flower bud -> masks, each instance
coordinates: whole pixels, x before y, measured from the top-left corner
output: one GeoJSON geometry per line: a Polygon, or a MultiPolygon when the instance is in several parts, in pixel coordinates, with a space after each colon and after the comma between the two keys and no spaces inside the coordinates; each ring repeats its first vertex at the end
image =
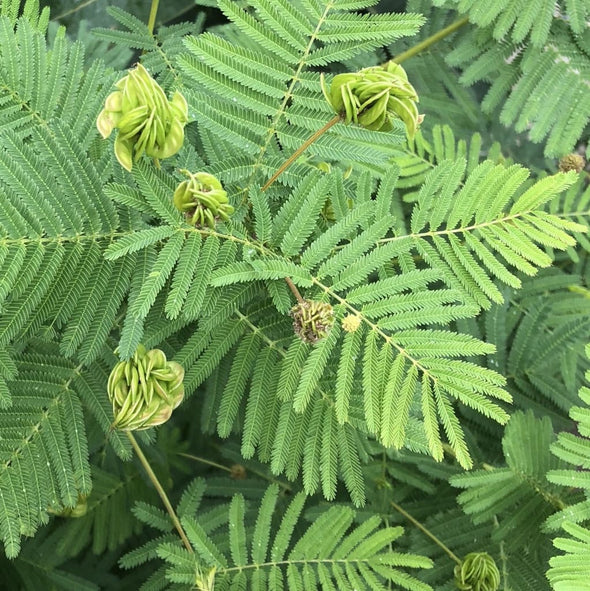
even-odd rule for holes
{"type": "Polygon", "coordinates": [[[500,573],[493,558],[485,552],[475,553],[476,552],[467,554],[460,565],[455,566],[454,575],[456,588],[462,591],[498,591],[500,584],[500,573]]]}
{"type": "Polygon", "coordinates": [[[312,344],[317,342],[326,336],[334,323],[334,315],[332,306],[328,303],[310,300],[305,300],[297,304],[291,309],[290,313],[293,318],[293,326],[296,333],[303,341],[312,344]]]}
{"type": "Polygon", "coordinates": [[[180,170],[190,178],[180,183],[175,191],[173,199],[175,207],[186,215],[189,224],[199,227],[206,227],[214,228],[218,220],[227,221],[235,209],[230,205],[226,192],[217,178],[210,174],[204,172],[192,173],[186,170],[180,170]]]}
{"type": "Polygon", "coordinates": [[[361,322],[360,317],[354,314],[350,314],[342,319],[342,328],[347,332],[356,332],[360,326],[361,322]]]}
{"type": "Polygon", "coordinates": [[[572,153],[562,157],[559,162],[559,170],[562,172],[575,171],[580,174],[585,167],[586,163],[582,155],[572,153]]]}
{"type": "Polygon", "coordinates": [[[167,360],[163,351],[156,349],[147,351],[143,345],[139,345],[135,354],[131,359],[117,363],[110,374],[107,385],[108,395],[113,407],[114,420],[113,428],[125,430],[141,430],[162,424],[169,419],[173,411],[181,402],[184,396],[183,378],[185,370],[176,362],[167,360]]]}
{"type": "Polygon", "coordinates": [[[116,83],[117,90],[107,97],[104,108],[98,116],[97,127],[103,138],[109,137],[114,128],[119,130],[115,143],[115,154],[119,162],[126,170],[131,171],[133,162],[138,160],[144,153],[156,161],[172,156],[180,150],[184,140],[184,127],[188,120],[188,106],[182,94],[176,91],[171,100],[167,99],[163,90],[142,65],[138,64],[136,68],[130,70],[127,75],[116,83]]]}
{"type": "Polygon", "coordinates": [[[408,138],[412,139],[424,117],[418,113],[417,104],[419,100],[416,91],[408,81],[407,74],[400,65],[390,60],[386,65],[366,68],[354,73],[337,74],[333,79],[328,90],[322,74],[321,81],[322,90],[327,101],[346,123],[353,122],[371,130],[388,131],[393,128],[393,119],[400,119],[405,125],[408,138]]]}

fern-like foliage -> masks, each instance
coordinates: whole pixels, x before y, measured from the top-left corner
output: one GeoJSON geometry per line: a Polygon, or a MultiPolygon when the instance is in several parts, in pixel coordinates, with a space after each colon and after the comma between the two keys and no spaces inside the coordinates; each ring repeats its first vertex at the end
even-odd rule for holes
{"type": "Polygon", "coordinates": [[[586,566],[590,557],[590,530],[570,522],[565,522],[562,527],[569,536],[565,538],[559,537],[554,540],[554,546],[565,554],[556,556],[550,560],[551,567],[547,573],[549,580],[556,591],[585,591],[590,588],[586,566]]]}
{"type": "MultiPolygon", "coordinates": [[[[394,158],[394,162],[399,168],[399,176],[394,188],[402,193],[404,201],[415,201],[419,190],[425,181],[428,174],[436,165],[462,157],[466,162],[461,180],[462,184],[468,175],[479,165],[481,159],[482,145],[482,136],[478,133],[474,133],[469,141],[457,139],[453,130],[449,125],[434,125],[431,134],[420,133],[416,137],[411,150],[407,147],[403,152],[394,158]]],[[[503,163],[504,159],[501,155],[501,149],[500,144],[496,142],[487,149],[486,160],[499,164],[503,163]]]]}
{"type": "MultiPolygon", "coordinates": [[[[0,415],[1,436],[0,443],[2,458],[0,466],[0,501],[2,505],[0,520],[0,535],[4,541],[7,556],[12,557],[18,554],[21,536],[32,536],[39,525],[48,521],[48,509],[56,512],[77,506],[79,495],[88,496],[92,487],[88,447],[84,424],[82,403],[86,404],[107,431],[110,424],[108,402],[102,399],[97,400],[97,390],[91,384],[97,378],[81,371],[81,366],[59,356],[47,354],[21,354],[15,366],[19,374],[7,384],[13,397],[12,405],[0,415]]],[[[129,456],[129,444],[118,434],[114,434],[113,446],[123,458],[129,456]]]]}
{"type": "MultiPolygon", "coordinates": [[[[188,54],[179,58],[189,89],[192,79],[203,81],[211,94],[191,95],[205,141],[223,127],[223,137],[210,146],[220,155],[231,147],[244,155],[212,166],[234,186],[234,203],[245,200],[244,180],[249,183],[256,240],[248,234],[248,218],[223,232],[188,229],[170,203],[171,179],[140,164],[134,174],[136,186],[110,185],[106,191],[114,200],[160,219],[162,223],[116,240],[107,250],[107,259],[120,260],[140,250],[151,257],[136,290],[132,289],[120,343],[122,355],[130,356],[143,334],[143,322],[159,295],[165,296],[167,316],[186,322],[203,318],[177,359],[187,368],[187,389],[194,392],[228,354],[233,359],[224,387],[218,385],[209,404],[218,416],[204,425],[226,438],[236,427],[236,419],[244,412],[242,453],[248,458],[257,451],[276,473],[284,472],[293,480],[303,468],[305,491],[313,494],[320,485],[327,498],[334,498],[339,470],[356,503],[364,502],[360,463],[358,420],[386,446],[403,447],[409,422],[417,417],[423,424],[431,454],[442,459],[440,424],[464,467],[472,463],[451,401],[457,400],[500,422],[507,420],[507,413],[488,397],[509,401],[500,376],[456,357],[491,353],[491,348],[473,338],[429,327],[472,315],[503,297],[490,275],[517,288],[521,282],[511,269],[531,274],[552,260],[540,247],[566,248],[574,243],[567,232],[584,230],[583,226],[544,213],[542,205],[573,182],[575,175],[550,177],[525,190],[526,169],[477,162],[477,140],[469,153],[469,163],[456,153],[447,129],[435,134],[434,148],[441,161],[421,182],[408,233],[395,230],[393,192],[396,185],[397,167],[387,172],[373,200],[370,176],[359,177],[351,207],[348,187],[339,171],[329,175],[302,169],[299,180],[286,176],[289,195],[280,186],[265,200],[257,190],[252,176],[263,163],[275,162],[270,134],[276,132],[281,146],[289,146],[276,126],[286,116],[292,133],[291,103],[296,106],[300,80],[286,77],[292,69],[287,46],[267,41],[254,53],[235,48],[222,39],[208,34],[187,41],[188,54]],[[363,320],[361,330],[345,335],[337,323],[327,339],[313,349],[292,336],[289,340],[287,319],[266,326],[265,314],[270,304],[282,315],[292,306],[282,280],[288,276],[310,296],[335,300],[337,320],[350,313],[363,320]],[[269,81],[251,64],[267,59],[261,52],[271,53],[273,66],[284,62],[283,75],[269,81]],[[321,235],[315,228],[317,217],[330,199],[336,223],[321,235]],[[381,271],[393,259],[407,272],[362,285],[373,273],[381,271]],[[195,277],[210,276],[210,288],[193,281],[195,277]],[[425,265],[417,268],[409,261],[417,255],[425,265]],[[362,355],[362,370],[350,360],[362,355]],[[244,134],[241,139],[226,132],[228,128],[244,134]],[[233,112],[233,124],[219,118],[233,112]],[[286,102],[285,83],[294,87],[286,102]],[[151,246],[164,242],[156,257],[151,246]],[[248,307],[255,293],[260,304],[248,307]],[[437,280],[445,287],[430,289],[437,280]]],[[[222,4],[236,26],[257,31],[251,16],[222,4]]],[[[302,76],[311,59],[305,54],[296,64],[302,76]]],[[[305,133],[322,123],[316,117],[305,133]]],[[[299,21],[309,21],[302,11],[299,21]]]]}
{"type": "Polygon", "coordinates": [[[508,552],[529,544],[534,547],[536,537],[540,535],[540,526],[551,513],[566,506],[559,487],[547,480],[547,470],[560,468],[561,464],[550,452],[550,445],[554,437],[550,421],[537,419],[530,413],[515,413],[506,429],[502,444],[507,466],[503,469],[490,466],[465,474],[454,476],[450,479],[452,485],[466,490],[457,497],[464,511],[471,517],[475,524],[489,522],[496,518],[500,524],[492,533],[492,539],[498,542],[504,540],[508,552]]]}
{"type": "MultiPolygon", "coordinates": [[[[236,46],[221,37],[208,34],[186,40],[188,52],[178,60],[188,86],[199,85],[198,90],[189,94],[191,103],[200,124],[231,148],[234,158],[223,167],[226,171],[235,166],[247,166],[251,176],[270,173],[281,159],[281,147],[294,150],[311,133],[324,125],[331,116],[329,107],[323,98],[319,86],[319,75],[310,69],[342,60],[416,32],[423,20],[419,15],[407,14],[359,15],[347,11],[363,8],[363,3],[310,3],[269,2],[252,2],[255,11],[250,15],[233,2],[220,2],[219,6],[232,22],[233,27],[249,37],[253,46],[246,48],[236,46]]],[[[382,163],[391,154],[392,138],[358,128],[337,125],[314,144],[314,153],[320,158],[369,163],[382,163]]]]}
{"type": "MultiPolygon", "coordinates": [[[[585,406],[581,407],[571,407],[570,416],[577,424],[578,434],[560,433],[558,439],[551,448],[553,454],[571,466],[571,469],[551,470],[547,476],[551,482],[564,487],[582,489],[584,493],[584,498],[562,510],[548,520],[548,525],[552,529],[559,526],[570,536],[567,538],[555,538],[554,546],[565,554],[556,556],[550,560],[551,567],[547,573],[547,577],[556,591],[571,589],[584,589],[588,587],[587,574],[584,566],[590,553],[590,531],[577,524],[589,521],[590,491],[590,480],[587,475],[590,464],[590,390],[586,384],[580,390],[579,394],[585,406]]],[[[586,355],[590,358],[590,346],[586,346],[586,355]]],[[[590,378],[590,370],[586,374],[586,383],[590,378]]]]}
{"type": "MultiPolygon", "coordinates": [[[[488,114],[500,110],[500,121],[505,125],[513,125],[518,132],[526,131],[532,141],[539,142],[546,139],[545,150],[546,155],[559,157],[572,151],[577,141],[585,137],[585,129],[590,118],[590,103],[587,90],[590,78],[590,57],[585,48],[588,44],[575,36],[564,22],[558,20],[553,23],[550,37],[539,46],[534,44],[498,43],[494,38],[493,26],[467,31],[458,42],[455,49],[447,56],[448,64],[462,68],[461,81],[468,86],[482,80],[490,83],[490,87],[482,103],[482,109],[488,114]]],[[[526,2],[533,15],[535,3],[526,2]]],[[[519,3],[510,2],[511,8],[519,3]]],[[[534,23],[541,22],[535,18],[534,23]]]]}
{"type": "Polygon", "coordinates": [[[475,0],[434,0],[433,4],[439,6],[444,4],[455,5],[457,10],[462,13],[467,13],[471,22],[482,28],[492,24],[494,39],[501,40],[508,36],[516,43],[520,43],[529,38],[534,46],[541,47],[546,43],[550,35],[550,30],[554,20],[565,21],[574,34],[582,35],[587,25],[587,21],[590,16],[590,8],[587,3],[582,0],[561,0],[557,2],[553,0],[500,0],[486,8],[475,0]]]}
{"type": "Polygon", "coordinates": [[[418,85],[434,89],[420,104],[427,116],[422,133],[407,145],[401,124],[386,134],[336,122],[272,185],[264,184],[303,142],[335,118],[320,92],[320,75],[385,62],[389,51],[423,26],[422,7],[431,20],[425,37],[448,24],[452,11],[414,0],[405,14],[376,14],[371,0],[219,1],[226,22],[201,33],[204,20],[161,28],[154,34],[132,14],[111,9],[120,29],[101,29],[75,43],[53,26],[35,2],[2,2],[0,20],[0,532],[9,572],[25,589],[58,588],[227,589],[451,589],[453,564],[419,532],[402,539],[403,505],[461,554],[486,550],[498,561],[504,589],[543,590],[551,539],[544,531],[567,519],[584,525],[587,513],[585,410],[572,409],[580,435],[562,434],[550,452],[554,431],[572,428],[566,416],[587,365],[581,354],[589,326],[586,222],[590,197],[583,175],[538,173],[503,157],[498,144],[492,146],[473,91],[461,87],[450,63],[461,66],[464,81],[486,80],[493,84],[483,105],[491,112],[509,94],[504,121],[530,128],[533,141],[549,136],[546,153],[557,153],[581,139],[587,121],[585,48],[580,46],[579,22],[554,22],[543,41],[536,23],[527,28],[525,10],[511,21],[505,2],[485,28],[461,30],[444,46],[448,62],[431,50],[415,70],[418,85]],[[123,68],[132,48],[169,95],[179,89],[190,102],[183,150],[159,167],[143,158],[128,175],[114,160],[111,140],[99,140],[94,121],[119,76],[94,57],[103,50],[109,67],[123,68]],[[115,430],[105,383],[118,358],[131,358],[140,343],[161,349],[185,369],[183,405],[157,433],[138,436],[155,471],[174,503],[191,480],[176,509],[189,542],[185,548],[134,464],[128,439],[115,430]],[[190,226],[171,201],[183,168],[218,175],[235,210],[230,220],[208,228],[190,226]],[[298,297],[331,305],[335,321],[326,336],[313,345],[299,339],[289,312],[298,297]],[[497,58],[513,48],[495,41],[501,23],[530,44],[507,65],[497,58]],[[449,93],[458,103],[446,118],[430,115],[449,93]],[[558,114],[550,82],[563,74],[558,114]],[[127,551],[120,564],[136,571],[127,576],[110,567],[127,551]],[[515,413],[499,443],[513,403],[527,413],[515,413]],[[131,536],[143,536],[131,553],[127,545],[131,536]],[[104,555],[104,577],[92,552],[104,555]],[[253,474],[281,484],[266,488],[253,474]],[[39,557],[54,549],[44,571],[39,557]],[[240,481],[217,477],[225,469],[240,481]],[[139,524],[157,528],[155,538],[139,524]],[[441,66],[429,82],[428,70],[441,66]]]}
{"type": "MultiPolygon", "coordinates": [[[[98,27],[91,30],[91,35],[95,37],[94,44],[97,40],[103,43],[111,44],[116,48],[129,52],[131,50],[143,50],[142,62],[153,74],[158,73],[163,84],[167,85],[182,85],[178,72],[175,66],[175,58],[183,49],[183,36],[190,34],[196,35],[201,32],[205,14],[200,13],[193,22],[160,27],[155,35],[150,33],[146,24],[133,15],[115,6],[110,6],[107,11],[125,30],[98,27]]],[[[93,48],[92,42],[89,48],[93,48]]]]}
{"type": "Polygon", "coordinates": [[[203,480],[195,480],[187,488],[178,507],[178,513],[192,547],[191,552],[181,547],[170,533],[171,525],[161,510],[146,504],[137,504],[134,511],[140,520],[161,532],[158,537],[123,557],[122,566],[128,569],[149,560],[161,559],[165,566],[141,587],[142,591],[171,588],[170,583],[177,584],[174,588],[187,589],[219,590],[239,588],[264,589],[283,589],[285,584],[291,590],[343,589],[361,586],[374,591],[384,589],[388,583],[410,591],[427,591],[432,588],[408,574],[404,569],[431,568],[430,560],[421,556],[398,552],[391,547],[403,532],[401,527],[386,527],[375,514],[356,526],[354,510],[344,506],[333,506],[304,529],[302,513],[306,499],[303,493],[295,494],[282,513],[280,524],[276,524],[276,512],[280,503],[279,488],[276,484],[267,488],[258,507],[252,507],[241,494],[234,495],[230,503],[204,512],[199,510],[206,486],[203,480]]]}

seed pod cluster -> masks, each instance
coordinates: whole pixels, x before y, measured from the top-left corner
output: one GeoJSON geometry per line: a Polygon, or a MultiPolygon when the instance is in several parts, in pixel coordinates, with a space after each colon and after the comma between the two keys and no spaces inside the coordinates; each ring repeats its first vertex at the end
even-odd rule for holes
{"type": "Polygon", "coordinates": [[[188,176],[188,180],[181,182],[175,191],[173,199],[175,207],[186,215],[188,223],[197,227],[207,227],[214,228],[218,220],[227,221],[235,209],[229,203],[228,197],[219,180],[214,176],[206,172],[191,173],[183,168],[180,172],[188,176]]]}
{"type": "Polygon", "coordinates": [[[113,409],[114,419],[113,428],[130,431],[145,429],[159,425],[167,421],[183,399],[184,395],[184,388],[183,384],[184,370],[181,365],[173,361],[167,361],[164,352],[158,349],[147,350],[143,345],[139,345],[135,354],[131,359],[117,363],[109,376],[107,390],[113,409]]]}
{"type": "Polygon", "coordinates": [[[115,145],[115,154],[119,162],[126,170],[131,171],[133,165],[144,153],[157,161],[172,156],[180,150],[184,141],[184,127],[188,120],[188,108],[186,100],[178,90],[169,101],[163,90],[142,65],[138,64],[136,68],[129,70],[128,74],[116,83],[117,90],[107,97],[104,108],[98,116],[97,127],[103,138],[108,138],[114,129],[118,129],[115,145]]]}
{"type": "Polygon", "coordinates": [[[328,303],[319,301],[309,300],[304,300],[293,307],[290,312],[293,319],[293,325],[295,333],[305,342],[313,344],[325,337],[334,323],[334,314],[332,306],[328,303]]]}
{"type": "Polygon", "coordinates": [[[466,555],[462,562],[455,567],[454,573],[455,583],[458,590],[465,591],[498,591],[501,581],[499,571],[493,558],[487,552],[474,552],[466,555]]]}
{"type": "Polygon", "coordinates": [[[323,74],[321,78],[322,90],[328,102],[337,113],[341,115],[346,123],[353,122],[371,130],[388,131],[393,129],[393,119],[400,119],[405,125],[408,138],[413,138],[424,116],[419,114],[417,108],[418,96],[413,86],[409,83],[407,75],[402,66],[391,61],[384,65],[366,68],[354,73],[345,73],[337,75],[332,79],[329,90],[326,86],[323,74]]]}

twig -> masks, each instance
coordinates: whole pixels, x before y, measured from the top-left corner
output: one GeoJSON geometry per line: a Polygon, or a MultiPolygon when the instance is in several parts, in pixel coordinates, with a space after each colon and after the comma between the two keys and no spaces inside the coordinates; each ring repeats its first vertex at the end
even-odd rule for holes
{"type": "Polygon", "coordinates": [[[337,115],[329,121],[306,140],[279,168],[261,189],[262,192],[266,191],[275,181],[308,147],[333,126],[341,120],[341,115],[337,115]]]}
{"type": "Polygon", "coordinates": [[[285,281],[299,303],[303,303],[305,301],[304,299],[301,295],[298,289],[290,277],[285,277],[285,281]]]}
{"type": "Polygon", "coordinates": [[[432,35],[423,41],[410,48],[393,59],[394,62],[399,64],[426,49],[454,32],[463,26],[468,23],[468,17],[464,17],[452,23],[445,28],[432,35]]]}
{"type": "Polygon", "coordinates": [[[126,433],[139,459],[149,478],[159,495],[165,507],[168,512],[173,523],[182,540],[185,547],[189,552],[194,553],[194,551],[189,541],[177,515],[174,510],[165,491],[154,472],[135,438],[131,432],[127,431],[126,433]]]}

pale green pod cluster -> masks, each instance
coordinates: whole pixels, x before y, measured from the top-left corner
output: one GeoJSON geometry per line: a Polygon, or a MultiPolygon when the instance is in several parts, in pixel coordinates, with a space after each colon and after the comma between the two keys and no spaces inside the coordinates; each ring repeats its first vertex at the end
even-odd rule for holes
{"type": "Polygon", "coordinates": [[[380,131],[390,131],[393,127],[393,119],[399,119],[404,123],[408,137],[413,138],[424,116],[419,114],[417,106],[419,99],[414,87],[409,83],[407,75],[402,66],[391,61],[384,65],[366,68],[354,73],[346,73],[335,75],[328,90],[322,74],[321,84],[324,95],[331,106],[348,123],[353,122],[371,130],[380,131]]]}
{"type": "Polygon", "coordinates": [[[214,228],[218,220],[227,221],[234,211],[233,206],[229,204],[228,197],[219,180],[214,176],[206,172],[191,173],[183,168],[180,172],[188,176],[188,180],[181,182],[175,191],[173,199],[175,207],[186,215],[188,223],[197,227],[207,227],[214,228]]]}
{"type": "Polygon", "coordinates": [[[334,314],[332,306],[328,303],[319,301],[309,300],[304,300],[291,308],[290,314],[293,319],[293,325],[295,333],[305,342],[312,344],[317,342],[326,336],[334,323],[334,314]]]}
{"type": "Polygon", "coordinates": [[[177,90],[169,101],[163,90],[142,65],[138,64],[136,68],[129,70],[128,74],[116,83],[117,90],[107,97],[104,108],[98,116],[97,127],[103,138],[108,138],[114,129],[119,129],[115,144],[115,154],[119,162],[126,170],[131,171],[133,165],[144,153],[158,161],[176,154],[184,143],[184,128],[188,120],[188,105],[182,94],[177,90]]]}
{"type": "Polygon", "coordinates": [[[130,431],[145,429],[159,425],[167,421],[183,399],[184,395],[184,388],[183,384],[184,370],[181,365],[173,361],[167,361],[164,352],[158,349],[147,350],[143,345],[139,345],[135,354],[131,359],[117,363],[110,374],[107,387],[108,397],[112,404],[114,417],[113,428],[130,431]]]}
{"type": "Polygon", "coordinates": [[[455,583],[457,588],[462,591],[498,591],[501,581],[499,571],[493,558],[485,552],[474,553],[467,554],[462,562],[455,567],[454,572],[455,583]]]}

